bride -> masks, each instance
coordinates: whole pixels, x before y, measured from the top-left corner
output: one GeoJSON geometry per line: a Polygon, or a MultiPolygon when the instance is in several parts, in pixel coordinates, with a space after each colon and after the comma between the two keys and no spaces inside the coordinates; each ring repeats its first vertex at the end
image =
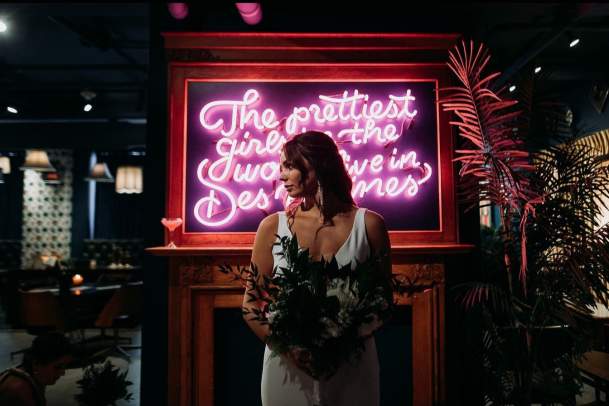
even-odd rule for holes
{"type": "MultiPolygon", "coordinates": [[[[357,261],[362,262],[372,253],[389,252],[389,238],[383,219],[379,214],[356,206],[351,195],[352,183],[334,141],[323,132],[309,131],[295,136],[284,145],[280,160],[280,178],[288,194],[298,203],[286,211],[275,213],[262,220],[256,233],[251,260],[262,274],[271,275],[274,269],[285,264],[279,246],[273,246],[278,237],[296,235],[301,248],[308,249],[311,256],[315,259],[335,257],[339,266],[350,264],[353,270],[357,261]]],[[[365,351],[356,364],[346,363],[330,378],[322,380],[313,379],[308,373],[307,352],[296,348],[272,358],[268,345],[265,350],[261,386],[262,406],[351,406],[355,405],[374,406],[379,405],[379,367],[374,339],[371,335],[365,342],[365,351]]],[[[269,333],[269,325],[263,325],[244,316],[246,323],[264,343],[269,333]]],[[[242,304],[245,309],[251,309],[255,304],[247,301],[247,290],[242,304]]],[[[388,257],[384,271],[390,274],[390,261],[388,257]]]]}

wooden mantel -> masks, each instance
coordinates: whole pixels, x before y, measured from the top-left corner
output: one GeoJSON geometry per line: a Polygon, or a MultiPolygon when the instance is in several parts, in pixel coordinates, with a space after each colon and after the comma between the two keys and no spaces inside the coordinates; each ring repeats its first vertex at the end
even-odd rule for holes
{"type": "MultiPolygon", "coordinates": [[[[168,404],[210,406],[214,405],[214,309],[227,308],[240,308],[242,301],[243,289],[239,284],[217,270],[219,266],[227,263],[244,266],[249,263],[251,252],[249,248],[197,247],[184,247],[174,248],[157,247],[146,249],[149,254],[169,257],[169,338],[169,399],[168,404]]],[[[407,277],[421,287],[420,291],[411,297],[401,297],[397,299],[401,305],[412,306],[413,335],[412,339],[413,405],[436,405],[445,403],[444,348],[444,306],[445,284],[444,256],[470,251],[474,246],[462,244],[437,244],[396,247],[392,250],[393,272],[407,277]]]]}
{"type": "MultiPolygon", "coordinates": [[[[223,246],[208,246],[202,247],[189,246],[185,247],[167,248],[169,247],[154,247],[146,249],[147,252],[153,255],[172,257],[189,256],[212,256],[216,255],[235,256],[249,255],[251,252],[251,246],[241,246],[243,247],[233,246],[229,247],[223,246]]],[[[464,244],[410,244],[408,245],[402,245],[392,246],[392,255],[409,255],[432,254],[456,254],[469,252],[473,249],[474,245],[464,244]]]]}

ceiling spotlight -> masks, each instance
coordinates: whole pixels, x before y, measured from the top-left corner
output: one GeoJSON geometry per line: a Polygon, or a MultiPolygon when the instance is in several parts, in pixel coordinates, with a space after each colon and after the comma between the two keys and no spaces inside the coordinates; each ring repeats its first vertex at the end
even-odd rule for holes
{"type": "Polygon", "coordinates": [[[86,112],[88,112],[92,110],[93,106],[90,104],[88,103],[84,105],[83,110],[86,112]]]}
{"type": "Polygon", "coordinates": [[[11,106],[7,106],[6,110],[10,113],[15,114],[19,113],[17,112],[19,111],[15,108],[11,106]]]}
{"type": "Polygon", "coordinates": [[[7,31],[8,27],[5,21],[1,19],[0,20],[0,33],[3,33],[7,31]]]}
{"type": "Polygon", "coordinates": [[[516,86],[515,85],[511,85],[509,88],[509,92],[514,92],[516,90],[516,86]]]}
{"type": "Polygon", "coordinates": [[[572,48],[579,44],[580,40],[579,38],[575,38],[570,42],[569,47],[572,48]]]}
{"type": "Polygon", "coordinates": [[[535,66],[534,72],[535,74],[539,73],[542,69],[541,66],[537,66],[536,68],[535,66]]]}

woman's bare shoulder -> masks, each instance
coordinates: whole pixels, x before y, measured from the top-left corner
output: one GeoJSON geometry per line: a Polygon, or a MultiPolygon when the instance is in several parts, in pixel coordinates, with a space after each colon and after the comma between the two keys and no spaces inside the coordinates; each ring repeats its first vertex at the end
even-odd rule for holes
{"type": "Polygon", "coordinates": [[[376,252],[388,250],[389,244],[389,239],[387,230],[384,219],[380,214],[370,210],[366,210],[364,222],[365,221],[366,232],[371,248],[376,252]]]}
{"type": "Polygon", "coordinates": [[[385,222],[383,216],[378,213],[368,209],[366,209],[365,216],[365,223],[367,230],[374,231],[382,231],[386,230],[385,222]]]}
{"type": "Polygon", "coordinates": [[[275,236],[277,232],[278,219],[279,217],[277,213],[274,213],[264,218],[260,223],[255,238],[252,253],[251,262],[256,265],[263,274],[271,274],[273,267],[273,263],[272,248],[275,241],[275,236]]]}
{"type": "Polygon", "coordinates": [[[267,216],[263,219],[261,221],[258,228],[258,231],[263,231],[276,230],[276,229],[278,225],[279,214],[277,212],[271,214],[267,216]]]}
{"type": "Polygon", "coordinates": [[[279,217],[278,213],[274,213],[267,216],[260,222],[256,235],[257,239],[268,240],[274,240],[276,234],[278,229],[278,225],[279,217]]]}

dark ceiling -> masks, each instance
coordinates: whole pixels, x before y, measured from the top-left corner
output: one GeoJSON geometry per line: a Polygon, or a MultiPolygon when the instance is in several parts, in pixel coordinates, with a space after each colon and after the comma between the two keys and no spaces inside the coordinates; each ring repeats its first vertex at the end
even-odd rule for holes
{"type": "MultiPolygon", "coordinates": [[[[18,118],[103,118],[110,117],[141,118],[146,116],[146,98],[148,62],[149,26],[148,7],[144,5],[108,5],[86,4],[74,5],[64,4],[49,5],[39,4],[0,4],[0,15],[6,19],[9,29],[5,35],[0,35],[0,84],[3,90],[0,99],[1,104],[14,104],[19,111],[18,118]],[[81,95],[82,90],[92,91],[96,96],[91,100],[94,107],[88,114],[82,110],[85,100],[81,95]]],[[[5,118],[8,113],[2,108],[5,118]]]]}
{"type": "MultiPolygon", "coordinates": [[[[191,4],[189,16],[184,20],[173,20],[164,5],[151,6],[147,3],[28,3],[0,4],[0,15],[9,25],[8,31],[0,36],[0,124],[6,129],[18,124],[64,122],[89,121],[145,127],[149,67],[150,15],[158,16],[161,31],[399,32],[457,32],[486,43],[493,54],[493,67],[504,72],[504,83],[516,83],[523,71],[537,64],[543,66],[544,76],[569,104],[574,106],[574,112],[592,128],[609,128],[607,114],[592,113],[592,106],[585,106],[592,85],[609,83],[608,57],[609,39],[609,4],[511,3],[423,4],[399,11],[390,3],[380,3],[376,8],[369,4],[330,12],[313,4],[263,4],[263,21],[255,27],[245,25],[232,3],[209,4],[199,1],[191,4]],[[83,90],[94,93],[92,112],[84,112],[83,90]],[[569,48],[568,44],[575,35],[582,40],[577,47],[569,48]],[[12,114],[6,111],[6,105],[16,106],[20,113],[12,114]]],[[[3,139],[0,130],[0,147],[11,143],[3,139]]]]}

